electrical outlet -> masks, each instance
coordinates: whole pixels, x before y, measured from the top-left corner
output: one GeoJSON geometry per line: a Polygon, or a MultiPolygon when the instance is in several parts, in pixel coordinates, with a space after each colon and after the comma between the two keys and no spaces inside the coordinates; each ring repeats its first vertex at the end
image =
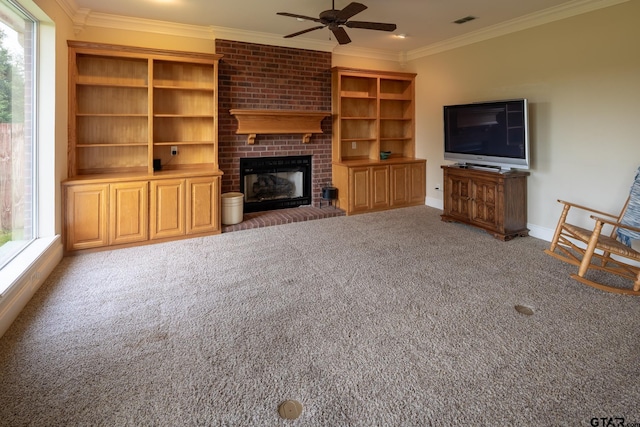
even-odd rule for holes
{"type": "Polygon", "coordinates": [[[357,144],[356,141],[352,141],[352,149],[356,149],[357,148],[357,144]]]}
{"type": "Polygon", "coordinates": [[[176,146],[171,146],[171,155],[174,156],[178,154],[178,147],[176,146]]]}

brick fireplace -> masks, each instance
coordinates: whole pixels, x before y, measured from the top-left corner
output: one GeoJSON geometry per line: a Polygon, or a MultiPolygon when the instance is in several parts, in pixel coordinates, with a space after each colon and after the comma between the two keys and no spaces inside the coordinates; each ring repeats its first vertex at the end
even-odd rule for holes
{"type": "Polygon", "coordinates": [[[299,134],[270,135],[266,134],[257,135],[253,144],[248,144],[246,135],[236,135],[238,124],[236,118],[229,113],[229,109],[242,109],[316,111],[331,111],[331,53],[216,39],[216,53],[224,55],[220,63],[219,73],[219,165],[224,174],[222,181],[222,192],[242,191],[240,172],[240,158],[259,157],[312,156],[311,205],[319,206],[322,196],[322,187],[331,182],[331,116],[327,117],[321,121],[322,134],[314,132],[308,143],[303,143],[299,134]]]}

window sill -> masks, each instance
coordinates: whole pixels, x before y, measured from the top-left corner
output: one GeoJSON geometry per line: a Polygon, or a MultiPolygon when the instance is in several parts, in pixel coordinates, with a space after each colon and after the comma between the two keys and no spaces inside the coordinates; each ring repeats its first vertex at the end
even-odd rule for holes
{"type": "Polygon", "coordinates": [[[61,254],[54,259],[55,267],[62,257],[62,250],[60,240],[60,235],[50,237],[41,238],[34,240],[5,266],[1,270],[2,276],[0,283],[0,299],[3,299],[11,292],[15,285],[22,283],[31,283],[32,286],[41,283],[48,275],[51,270],[47,271],[48,264],[46,255],[49,250],[54,248],[57,243],[60,247],[58,252],[61,254]]]}

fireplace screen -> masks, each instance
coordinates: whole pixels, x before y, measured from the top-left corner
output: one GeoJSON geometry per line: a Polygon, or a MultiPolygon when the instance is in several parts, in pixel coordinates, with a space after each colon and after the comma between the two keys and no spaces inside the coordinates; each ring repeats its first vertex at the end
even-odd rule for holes
{"type": "Polygon", "coordinates": [[[311,204],[311,156],[288,156],[278,157],[240,158],[240,174],[242,189],[244,196],[244,212],[253,212],[301,206],[311,204]]]}

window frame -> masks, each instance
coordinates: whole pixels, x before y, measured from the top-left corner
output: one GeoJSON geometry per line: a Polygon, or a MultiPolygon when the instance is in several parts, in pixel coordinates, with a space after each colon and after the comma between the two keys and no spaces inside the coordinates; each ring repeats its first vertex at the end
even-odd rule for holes
{"type": "Polygon", "coordinates": [[[60,218],[56,200],[60,200],[59,183],[63,178],[58,171],[65,168],[58,168],[56,139],[56,112],[67,111],[60,106],[66,104],[67,98],[56,100],[56,30],[54,22],[31,0],[2,0],[16,6],[34,20],[33,47],[34,64],[33,87],[34,101],[31,106],[34,110],[33,123],[33,154],[34,158],[33,205],[33,238],[29,244],[0,270],[0,314],[4,317],[16,314],[45,279],[62,258],[62,246],[60,236],[56,231],[56,225],[60,218]]]}
{"type": "MultiPolygon", "coordinates": [[[[37,125],[37,77],[38,55],[37,43],[38,37],[38,20],[18,3],[12,0],[0,0],[2,7],[9,10],[8,14],[16,15],[16,20],[22,20],[29,23],[25,25],[25,30],[21,35],[24,39],[24,54],[22,59],[24,91],[24,116],[22,121],[24,138],[24,151],[29,154],[29,160],[23,159],[25,168],[30,174],[26,181],[24,189],[30,200],[25,201],[25,211],[30,212],[28,218],[25,214],[24,230],[27,237],[19,240],[10,240],[4,250],[0,247],[0,251],[7,252],[6,259],[0,258],[0,270],[35,240],[38,235],[37,212],[37,170],[38,166],[37,151],[37,139],[36,135],[37,125]]],[[[4,21],[4,26],[11,29],[11,23],[4,21]]],[[[14,208],[12,199],[12,212],[14,208]]],[[[11,34],[6,34],[9,39],[11,34]]]]}

